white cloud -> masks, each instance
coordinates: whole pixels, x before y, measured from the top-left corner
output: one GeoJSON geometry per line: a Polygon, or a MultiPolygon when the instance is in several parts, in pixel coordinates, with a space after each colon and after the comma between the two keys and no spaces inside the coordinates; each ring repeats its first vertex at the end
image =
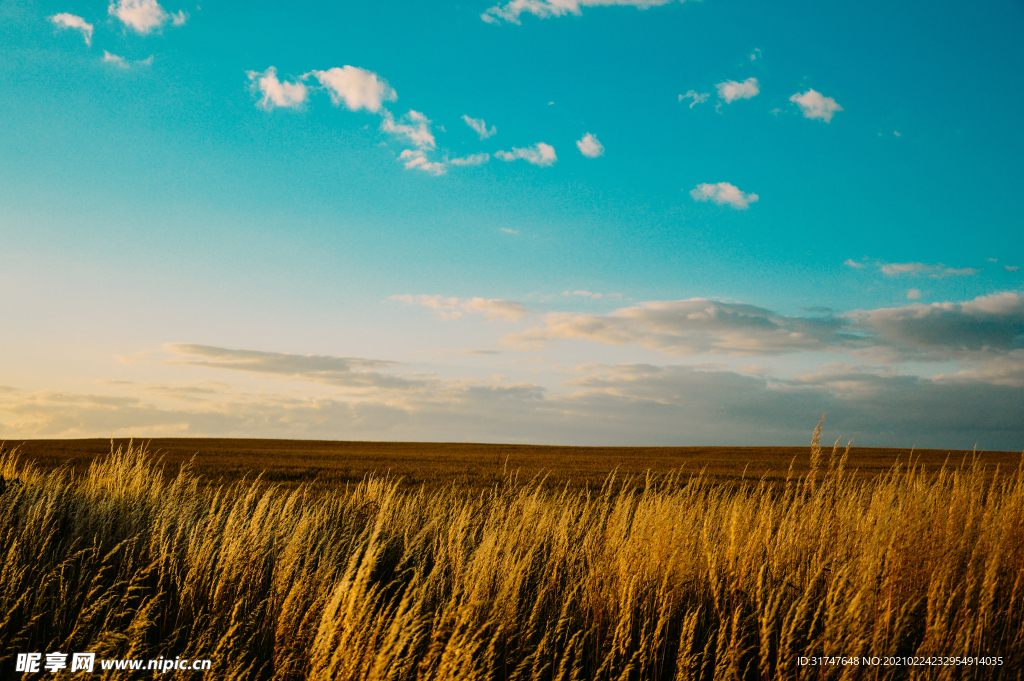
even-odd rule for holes
{"type": "Polygon", "coordinates": [[[416,169],[436,175],[440,175],[446,173],[446,167],[444,163],[430,161],[422,149],[407,149],[402,151],[399,157],[403,162],[407,169],[416,169]]]}
{"type": "Polygon", "coordinates": [[[147,34],[161,27],[171,18],[156,0],[119,0],[115,3],[111,2],[108,7],[108,13],[118,19],[126,26],[141,34],[147,34]]]}
{"type": "Polygon", "coordinates": [[[944,278],[952,276],[973,276],[978,274],[981,270],[974,268],[954,268],[941,264],[927,264],[918,262],[896,263],[889,263],[879,262],[878,266],[881,272],[889,276],[910,275],[924,275],[934,278],[944,278]]]}
{"type": "Polygon", "coordinates": [[[718,95],[720,99],[724,100],[727,104],[739,99],[749,99],[759,94],[759,85],[756,78],[751,77],[742,82],[732,81],[727,81],[717,84],[718,95]]]}
{"type": "Polygon", "coordinates": [[[449,161],[450,164],[457,166],[475,166],[480,165],[489,161],[490,157],[490,153],[480,153],[476,154],[470,155],[464,157],[454,158],[449,161]]]}
{"type": "Polygon", "coordinates": [[[689,194],[697,201],[712,201],[719,205],[727,204],[738,210],[746,210],[749,204],[759,200],[759,195],[752,193],[745,193],[727,181],[714,184],[698,184],[689,194]]]}
{"type": "Polygon", "coordinates": [[[276,107],[285,108],[299,108],[305,103],[308,93],[306,85],[300,80],[292,83],[279,81],[276,68],[271,66],[263,73],[252,71],[246,72],[254,90],[258,90],[263,96],[257,105],[266,110],[270,110],[276,107]]]}
{"type": "Polygon", "coordinates": [[[430,130],[430,120],[422,113],[411,109],[403,118],[403,122],[396,123],[391,113],[385,110],[381,130],[394,134],[406,137],[412,144],[421,149],[433,149],[437,146],[435,139],[430,130]]]}
{"type": "Polygon", "coordinates": [[[906,295],[907,299],[915,300],[920,299],[921,295],[921,290],[914,288],[908,291],[906,295]]]}
{"type": "Polygon", "coordinates": [[[699,93],[691,89],[684,95],[679,95],[679,101],[681,102],[688,98],[692,98],[693,101],[688,105],[692,109],[695,105],[705,102],[710,97],[710,93],[699,93]]]}
{"type": "Polygon", "coordinates": [[[749,55],[750,61],[754,61],[762,57],[762,51],[758,48],[754,48],[754,51],[749,55]]]}
{"type": "Polygon", "coordinates": [[[309,75],[314,76],[329,93],[333,104],[337,106],[343,101],[348,109],[352,111],[363,109],[376,113],[380,111],[383,101],[394,101],[398,98],[396,91],[376,73],[357,67],[346,65],[340,68],[336,67],[323,71],[311,71],[309,75]]]}
{"type": "Polygon", "coordinates": [[[1003,268],[1008,272],[1014,272],[1018,271],[1019,267],[1020,266],[1013,265],[1015,266],[1010,266],[1008,265],[1003,268]]]}
{"type": "Polygon", "coordinates": [[[91,42],[94,26],[88,23],[81,17],[67,13],[59,13],[50,17],[50,21],[59,27],[67,29],[73,29],[81,32],[87,45],[91,46],[91,42]]]}
{"type": "Polygon", "coordinates": [[[476,119],[472,118],[467,115],[463,115],[462,118],[467,125],[478,133],[480,140],[484,140],[496,134],[497,133],[496,126],[492,126],[488,129],[484,119],[476,119]]]}
{"type": "Polygon", "coordinates": [[[496,299],[486,299],[478,297],[465,299],[453,298],[448,298],[438,295],[419,295],[415,296],[406,294],[402,295],[391,296],[391,299],[411,304],[415,304],[438,310],[442,317],[448,319],[457,319],[466,314],[479,314],[490,320],[504,319],[510,321],[516,321],[531,312],[525,306],[518,302],[496,299]]]}
{"type": "Polygon", "coordinates": [[[128,64],[124,57],[113,54],[108,51],[104,50],[104,56],[102,60],[103,62],[111,64],[120,68],[128,69],[128,64]]]}
{"type": "Polygon", "coordinates": [[[172,26],[179,27],[185,25],[190,15],[182,9],[181,11],[171,14],[172,26]]]}
{"type": "Polygon", "coordinates": [[[847,259],[844,264],[852,268],[857,269],[862,269],[866,267],[864,264],[856,262],[851,259],[847,259]]]}
{"type": "Polygon", "coordinates": [[[830,122],[835,112],[844,110],[832,97],[825,97],[813,89],[809,89],[807,92],[793,94],[789,99],[800,107],[805,118],[812,119],[820,119],[827,123],[830,122]]]}
{"type": "Polygon", "coordinates": [[[520,16],[524,13],[532,14],[539,18],[560,17],[568,14],[581,15],[581,7],[606,6],[634,6],[641,9],[668,4],[675,0],[513,0],[503,5],[497,5],[487,10],[481,17],[485,22],[495,23],[501,20],[516,24],[520,24],[520,16]]]}
{"type": "Polygon", "coordinates": [[[594,135],[590,133],[586,133],[576,144],[581,154],[589,158],[596,158],[604,155],[604,147],[594,135]]]}
{"type": "Polygon", "coordinates": [[[499,151],[495,152],[495,157],[503,161],[510,162],[518,159],[522,159],[532,164],[540,166],[550,166],[557,161],[556,153],[553,147],[540,141],[532,147],[526,148],[513,148],[511,152],[499,151]]]}

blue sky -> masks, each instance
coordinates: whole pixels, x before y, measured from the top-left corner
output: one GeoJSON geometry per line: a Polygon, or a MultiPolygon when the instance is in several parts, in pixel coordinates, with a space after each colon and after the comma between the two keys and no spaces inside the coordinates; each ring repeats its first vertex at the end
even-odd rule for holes
{"type": "Polygon", "coordinates": [[[1024,29],[1022,4],[872,3],[633,2],[522,0],[510,3],[312,3],[0,0],[0,234],[5,264],[0,270],[0,437],[207,435],[599,444],[799,444],[825,412],[829,431],[867,445],[1024,448],[1024,227],[1019,37],[1024,29]]]}

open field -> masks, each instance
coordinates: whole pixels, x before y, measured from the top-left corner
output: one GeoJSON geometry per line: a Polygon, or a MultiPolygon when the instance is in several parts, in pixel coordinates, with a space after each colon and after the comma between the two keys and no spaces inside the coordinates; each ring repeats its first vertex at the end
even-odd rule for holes
{"type": "MultiPolygon", "coordinates": [[[[1024,467],[1007,465],[997,474],[975,461],[930,473],[900,466],[870,477],[851,474],[845,452],[814,448],[800,460],[804,475],[774,482],[673,475],[650,478],[643,484],[557,490],[501,477],[485,490],[457,483],[410,488],[373,476],[346,487],[287,488],[246,481],[211,489],[187,471],[163,471],[139,448],[100,456],[81,475],[68,468],[44,470],[4,454],[0,461],[0,678],[11,678],[18,653],[89,652],[96,654],[98,677],[121,678],[346,681],[676,680],[857,679],[1019,679],[1024,673],[1024,467]],[[126,672],[99,668],[112,661],[210,660],[210,671],[126,672]],[[801,657],[835,660],[824,668],[799,665],[801,657]]],[[[22,678],[79,678],[42,673],[22,678]]]]}
{"type": "MultiPolygon", "coordinates": [[[[359,482],[369,473],[400,478],[404,486],[442,487],[453,484],[475,488],[488,487],[503,475],[503,469],[518,471],[520,480],[528,481],[535,476],[547,476],[545,486],[599,487],[613,470],[629,475],[644,475],[648,470],[661,474],[678,469],[686,476],[704,471],[709,480],[734,480],[744,475],[752,479],[785,480],[792,463],[794,476],[807,474],[810,461],[807,447],[562,447],[460,443],[341,442],[337,441],[187,438],[156,438],[146,441],[149,453],[163,459],[169,473],[175,473],[183,462],[193,460],[193,473],[211,481],[233,482],[263,472],[265,480],[289,487],[314,480],[328,487],[359,482]]],[[[848,469],[868,478],[888,470],[898,460],[906,463],[911,458],[931,472],[948,460],[953,466],[974,456],[991,471],[1016,467],[1022,458],[1020,452],[887,449],[854,447],[849,451],[848,469]]],[[[48,470],[66,465],[83,475],[91,462],[111,451],[111,439],[84,439],[80,440],[11,440],[6,443],[8,449],[17,448],[22,458],[48,470]]],[[[128,439],[114,439],[113,448],[128,448],[128,439]]]]}

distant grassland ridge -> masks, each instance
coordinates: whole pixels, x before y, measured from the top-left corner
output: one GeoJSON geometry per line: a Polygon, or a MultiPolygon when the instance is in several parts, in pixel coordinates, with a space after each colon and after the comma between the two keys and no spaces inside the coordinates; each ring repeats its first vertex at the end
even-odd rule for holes
{"type": "MultiPolygon", "coordinates": [[[[402,488],[392,479],[370,476],[346,489],[277,486],[258,480],[207,486],[186,466],[167,477],[143,448],[119,448],[77,475],[67,468],[45,472],[9,452],[0,458],[0,678],[12,678],[17,652],[95,652],[98,658],[209,658],[212,671],[157,674],[155,678],[360,680],[637,679],[1018,679],[1024,668],[1024,468],[987,470],[976,460],[927,474],[921,467],[898,465],[870,479],[850,474],[844,449],[821,450],[816,433],[806,474],[771,481],[751,478],[724,483],[702,476],[609,477],[599,489],[548,488],[506,475],[484,490],[457,486],[402,488]],[[798,657],[835,656],[1001,656],[1002,666],[799,667],[798,657]]],[[[107,671],[101,678],[125,678],[125,672],[107,671]]]]}

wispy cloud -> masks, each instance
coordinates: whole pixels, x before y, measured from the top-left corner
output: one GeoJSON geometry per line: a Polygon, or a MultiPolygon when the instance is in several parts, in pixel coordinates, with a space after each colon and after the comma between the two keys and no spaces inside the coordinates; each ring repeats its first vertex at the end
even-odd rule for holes
{"type": "Polygon", "coordinates": [[[596,158],[604,155],[604,147],[592,133],[587,133],[579,140],[575,142],[581,154],[589,158],[596,158]]]}
{"type": "Polygon", "coordinates": [[[184,26],[187,22],[189,18],[189,14],[183,10],[177,12],[170,15],[172,25],[176,27],[184,26]]]}
{"type": "Polygon", "coordinates": [[[843,262],[847,266],[856,269],[863,269],[867,266],[865,264],[855,261],[851,259],[848,259],[843,262]]]}
{"type": "Polygon", "coordinates": [[[622,298],[622,293],[614,293],[606,294],[598,292],[593,292],[585,290],[581,290],[569,291],[567,290],[562,292],[561,296],[574,296],[585,297],[595,299],[600,299],[605,297],[616,298],[622,298]]]}
{"type": "Polygon", "coordinates": [[[460,166],[474,166],[481,165],[488,162],[490,158],[490,154],[486,153],[479,153],[461,157],[453,158],[448,161],[451,165],[460,166]]]}
{"type": "Polygon", "coordinates": [[[913,288],[907,291],[906,297],[909,299],[914,300],[920,299],[922,294],[920,290],[916,288],[913,288]]]}
{"type": "Polygon", "coordinates": [[[103,62],[115,67],[126,70],[133,66],[151,66],[154,60],[153,54],[143,60],[138,60],[130,62],[123,57],[104,50],[103,62]]]}
{"type": "Polygon", "coordinates": [[[59,13],[50,17],[50,21],[60,28],[77,30],[81,33],[87,45],[91,46],[91,42],[94,28],[92,24],[87,23],[82,17],[67,13],[59,13]]]}
{"type": "Polygon", "coordinates": [[[427,157],[426,152],[422,149],[404,149],[399,156],[400,160],[404,162],[404,166],[408,169],[416,169],[436,175],[440,175],[446,173],[446,165],[440,162],[432,161],[427,157]]]}
{"type": "Polygon", "coordinates": [[[128,64],[125,58],[115,54],[113,54],[108,51],[104,50],[104,54],[102,61],[117,67],[126,69],[128,68],[128,64]]]}
{"type": "Polygon", "coordinates": [[[695,298],[686,300],[646,302],[602,315],[596,314],[552,313],[544,317],[545,325],[505,337],[503,341],[509,345],[528,347],[539,346],[556,339],[585,339],[613,345],[636,344],[672,355],[713,354],[744,355],[770,355],[805,350],[820,350],[834,343],[845,322],[835,317],[787,317],[756,306],[695,298]]]}
{"type": "Polygon", "coordinates": [[[979,274],[981,270],[974,268],[958,268],[948,267],[943,264],[927,264],[918,262],[894,263],[878,262],[878,268],[882,273],[890,276],[911,275],[928,276],[932,278],[943,278],[955,276],[973,276],[979,274]]]}
{"type": "Polygon", "coordinates": [[[208,368],[276,375],[307,380],[313,382],[346,387],[361,387],[408,388],[410,384],[408,380],[374,370],[399,366],[394,362],[362,358],[312,355],[303,355],[224,348],[194,344],[169,344],[164,348],[172,355],[165,361],[169,363],[208,368]]]}
{"type": "Polygon", "coordinates": [[[686,99],[690,98],[692,100],[688,107],[692,109],[696,105],[705,102],[710,97],[710,93],[699,93],[691,89],[685,94],[680,94],[678,97],[680,102],[682,102],[686,99]]]}
{"type": "Polygon", "coordinates": [[[836,112],[844,110],[833,98],[824,96],[811,88],[805,92],[792,95],[789,99],[798,105],[805,118],[822,120],[828,124],[836,112]]]}
{"type": "Polygon", "coordinates": [[[476,119],[472,118],[467,115],[463,115],[462,118],[466,124],[478,134],[480,140],[484,140],[496,134],[497,132],[496,126],[492,125],[489,130],[483,119],[476,119]]]}
{"type": "Polygon", "coordinates": [[[561,17],[569,14],[580,15],[582,7],[610,6],[634,6],[641,9],[668,4],[675,0],[513,0],[503,5],[495,5],[480,16],[485,22],[495,23],[501,20],[516,24],[520,24],[520,17],[524,12],[540,18],[561,17]]]}
{"type": "Polygon", "coordinates": [[[269,111],[275,108],[299,108],[306,102],[308,95],[308,88],[300,79],[293,82],[281,82],[277,76],[277,69],[272,65],[264,72],[247,71],[246,74],[249,79],[253,91],[262,94],[262,98],[258,101],[257,106],[269,111]]]}
{"type": "Polygon", "coordinates": [[[494,152],[495,157],[503,161],[509,162],[521,159],[538,166],[552,166],[557,160],[556,154],[553,146],[540,142],[533,146],[526,148],[513,148],[511,152],[501,151],[494,152]]]}
{"type": "Polygon", "coordinates": [[[752,193],[744,193],[735,186],[727,182],[720,182],[715,184],[700,184],[690,191],[691,197],[697,201],[712,201],[719,205],[728,205],[737,210],[746,210],[750,204],[759,200],[759,195],[752,193]]]}
{"type": "Polygon", "coordinates": [[[721,100],[728,104],[739,99],[749,99],[759,94],[760,91],[758,82],[756,78],[751,77],[742,82],[732,81],[727,81],[717,84],[718,96],[721,100]]]}
{"type": "Polygon", "coordinates": [[[448,298],[438,295],[412,295],[407,294],[393,296],[389,299],[427,307],[437,310],[444,319],[457,319],[466,314],[482,315],[489,320],[499,320],[516,321],[532,312],[521,303],[499,299],[486,299],[479,297],[461,299],[453,297],[448,298]]]}
{"type": "Polygon", "coordinates": [[[346,65],[340,68],[336,67],[323,71],[315,70],[303,77],[312,76],[327,90],[334,105],[338,106],[343,102],[349,110],[356,111],[363,109],[375,113],[381,110],[383,102],[397,100],[397,93],[387,82],[376,73],[357,67],[346,65]]]}

